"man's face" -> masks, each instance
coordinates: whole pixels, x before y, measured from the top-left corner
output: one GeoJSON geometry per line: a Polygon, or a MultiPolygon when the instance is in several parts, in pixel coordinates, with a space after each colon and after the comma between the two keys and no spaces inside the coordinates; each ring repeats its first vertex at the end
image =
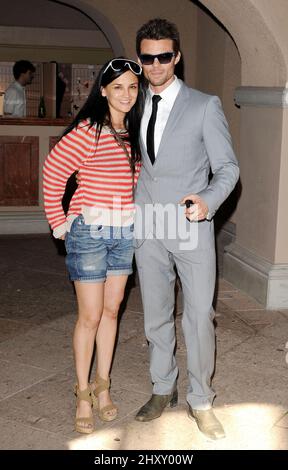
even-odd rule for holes
{"type": "Polygon", "coordinates": [[[30,70],[29,70],[26,72],[21,74],[21,79],[23,86],[25,86],[31,84],[33,80],[35,73],[30,70]]]}
{"type": "MultiPolygon", "coordinates": [[[[177,57],[173,56],[171,60],[168,64],[160,64],[158,58],[155,58],[153,63],[151,65],[147,65],[141,64],[143,68],[144,75],[148,80],[152,88],[155,92],[159,93],[172,83],[174,79],[174,73],[175,65],[179,62],[180,58],[180,52],[178,52],[177,57]]],[[[170,39],[161,39],[159,40],[143,39],[140,46],[140,54],[146,54],[153,55],[165,53],[169,52],[173,52],[173,41],[170,39]]],[[[139,61],[141,63],[140,58],[139,61]]]]}

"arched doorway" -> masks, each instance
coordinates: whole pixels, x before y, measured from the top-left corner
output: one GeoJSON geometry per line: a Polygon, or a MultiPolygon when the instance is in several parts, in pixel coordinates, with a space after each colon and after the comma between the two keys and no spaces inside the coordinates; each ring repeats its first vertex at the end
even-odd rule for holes
{"type": "Polygon", "coordinates": [[[235,90],[235,100],[241,110],[239,161],[242,186],[242,193],[235,216],[237,228],[236,242],[227,247],[224,259],[224,276],[236,285],[253,296],[269,309],[288,308],[288,251],[286,245],[288,229],[287,219],[284,208],[288,197],[287,184],[287,168],[286,161],[287,143],[285,137],[287,130],[287,64],[285,60],[285,51],[277,30],[277,22],[280,18],[275,11],[275,5],[263,6],[257,1],[244,0],[240,2],[229,2],[229,8],[226,0],[200,0],[202,4],[223,23],[235,40],[242,59],[241,76],[241,86],[235,90]],[[269,9],[273,21],[270,21],[269,9]]]}
{"type": "MultiPolygon", "coordinates": [[[[262,2],[258,0],[193,0],[182,0],[177,3],[165,0],[153,1],[131,0],[121,0],[121,8],[116,8],[112,1],[106,2],[99,0],[69,0],[69,6],[79,10],[96,22],[109,42],[115,55],[126,53],[132,57],[134,50],[136,28],[153,16],[167,17],[178,25],[186,50],[185,56],[194,59],[193,55],[189,54],[190,40],[195,38],[197,26],[195,7],[204,6],[222,23],[236,43],[241,57],[241,82],[235,93],[236,101],[240,108],[239,158],[243,191],[235,214],[235,223],[237,228],[236,242],[226,250],[224,261],[224,275],[236,285],[252,295],[269,308],[288,307],[288,255],[287,244],[288,222],[286,211],[286,202],[288,198],[288,170],[286,160],[288,144],[285,137],[288,133],[288,104],[286,84],[287,78],[287,34],[283,29],[283,18],[287,12],[285,5],[275,7],[274,2],[262,2]]],[[[189,70],[192,84],[195,77],[195,67],[191,66],[189,70]]],[[[67,6],[68,2],[56,2],[67,6]]]]}
{"type": "Polygon", "coordinates": [[[221,21],[234,39],[242,59],[242,86],[283,86],[286,81],[287,73],[286,66],[282,52],[271,30],[268,26],[260,12],[255,6],[251,0],[243,0],[240,2],[229,2],[229,8],[227,0],[201,0],[199,3],[203,4],[215,17],[221,21]]]}
{"type": "Polygon", "coordinates": [[[86,2],[82,0],[70,0],[69,3],[64,1],[52,0],[46,0],[50,2],[59,4],[82,13],[97,25],[105,36],[111,47],[115,56],[119,56],[124,54],[124,49],[123,44],[121,38],[112,22],[98,9],[95,7],[90,5],[86,2]]]}
{"type": "Polygon", "coordinates": [[[93,8],[81,9],[82,4],[87,7],[84,1],[77,3],[53,0],[30,0],[26,3],[19,0],[11,0],[9,8],[4,8],[0,21],[0,65],[1,69],[0,96],[13,80],[12,70],[14,61],[27,58],[36,65],[36,75],[26,94],[27,102],[27,118],[37,119],[40,96],[45,96],[47,118],[52,120],[46,125],[42,119],[41,128],[33,121],[33,130],[27,129],[23,121],[16,129],[13,123],[1,126],[1,150],[0,161],[4,168],[0,196],[2,209],[0,215],[3,222],[0,233],[40,233],[49,231],[43,211],[42,182],[42,162],[56,138],[61,134],[62,128],[71,114],[75,114],[87,96],[100,66],[114,55],[123,51],[122,43],[113,25],[93,8]],[[67,86],[62,102],[61,110],[57,116],[57,93],[56,86],[58,74],[57,66],[65,78],[67,86]],[[29,197],[25,198],[21,196],[15,199],[13,178],[20,182],[20,187],[25,189],[29,197]],[[26,139],[27,153],[19,149],[19,142],[24,142],[23,135],[26,139]],[[12,154],[17,152],[22,156],[14,161],[10,155],[13,147],[12,154]],[[45,95],[45,82],[52,85],[45,95]],[[33,138],[29,139],[24,132],[32,132],[33,138]],[[53,122],[58,117],[63,118],[63,122],[53,122]],[[52,101],[48,112],[48,99],[52,101]]]}

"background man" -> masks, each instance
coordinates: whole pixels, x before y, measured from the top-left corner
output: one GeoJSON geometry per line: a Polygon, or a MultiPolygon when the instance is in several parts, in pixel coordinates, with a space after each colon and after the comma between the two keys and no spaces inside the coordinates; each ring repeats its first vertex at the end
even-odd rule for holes
{"type": "Polygon", "coordinates": [[[20,60],[15,63],[13,67],[13,73],[15,80],[7,89],[5,92],[4,101],[4,114],[8,116],[15,117],[26,117],[26,104],[25,87],[30,84],[31,84],[34,77],[35,72],[35,68],[33,64],[26,60],[20,60]]]}

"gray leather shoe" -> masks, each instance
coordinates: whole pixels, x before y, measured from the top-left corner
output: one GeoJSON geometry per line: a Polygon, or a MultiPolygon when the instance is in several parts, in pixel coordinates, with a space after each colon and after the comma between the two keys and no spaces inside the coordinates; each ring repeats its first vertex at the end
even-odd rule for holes
{"type": "Polygon", "coordinates": [[[192,409],[190,405],[188,405],[188,415],[190,418],[195,420],[197,425],[199,429],[204,435],[210,439],[214,440],[221,439],[226,437],[225,432],[221,424],[215,415],[212,409],[204,410],[198,410],[192,409]]]}
{"type": "Polygon", "coordinates": [[[176,388],[171,394],[167,395],[161,395],[153,394],[150,399],[139,411],[135,417],[135,420],[143,422],[152,420],[160,417],[162,413],[165,408],[169,403],[171,408],[176,406],[178,402],[178,392],[176,388]]]}

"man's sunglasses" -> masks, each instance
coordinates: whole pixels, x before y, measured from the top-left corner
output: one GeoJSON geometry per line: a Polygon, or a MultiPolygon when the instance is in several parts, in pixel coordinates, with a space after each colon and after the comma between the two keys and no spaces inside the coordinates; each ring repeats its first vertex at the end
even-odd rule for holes
{"type": "Polygon", "coordinates": [[[117,72],[120,71],[125,70],[123,69],[128,68],[136,75],[141,75],[142,71],[142,67],[137,62],[123,58],[120,58],[116,59],[112,59],[108,64],[103,72],[103,74],[105,74],[107,70],[111,67],[113,71],[117,72]]]}
{"type": "Polygon", "coordinates": [[[150,54],[140,54],[139,57],[142,64],[143,65],[151,65],[153,64],[155,59],[157,58],[160,64],[166,64],[170,63],[175,54],[174,52],[165,52],[167,53],[162,53],[154,55],[150,54]]]}

